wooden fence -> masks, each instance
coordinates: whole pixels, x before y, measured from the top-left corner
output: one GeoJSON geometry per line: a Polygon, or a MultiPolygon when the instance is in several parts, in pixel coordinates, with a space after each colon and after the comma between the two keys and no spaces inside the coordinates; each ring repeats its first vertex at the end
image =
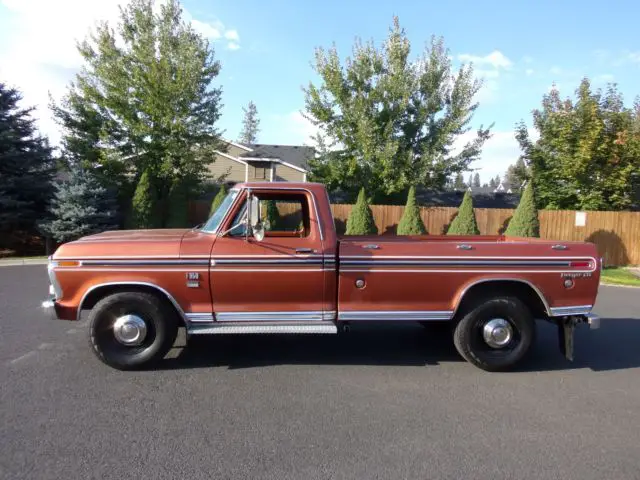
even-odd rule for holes
{"type": "MultiPolygon", "coordinates": [[[[640,212],[586,212],[584,226],[576,226],[576,211],[566,211],[544,210],[539,212],[541,238],[562,241],[589,241],[597,245],[600,256],[604,257],[606,265],[640,265],[640,212]]],[[[498,234],[503,233],[513,213],[512,209],[475,209],[476,218],[481,234],[498,234]]],[[[441,234],[445,232],[457,212],[457,207],[429,207],[421,209],[421,215],[429,234],[441,234]]],[[[403,212],[404,206],[374,205],[372,209],[379,234],[385,235],[394,234],[403,212]]],[[[338,232],[344,233],[347,219],[352,205],[334,204],[332,210],[338,232]]],[[[207,220],[209,206],[208,202],[193,202],[190,206],[190,218],[193,224],[207,220]]]]}

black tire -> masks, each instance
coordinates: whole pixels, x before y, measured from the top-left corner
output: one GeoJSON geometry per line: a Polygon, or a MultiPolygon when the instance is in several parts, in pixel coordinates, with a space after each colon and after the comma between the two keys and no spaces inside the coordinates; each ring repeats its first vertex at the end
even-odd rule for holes
{"type": "Polygon", "coordinates": [[[166,355],[175,341],[178,329],[178,323],[175,311],[167,302],[155,295],[149,293],[129,291],[111,294],[100,300],[92,309],[89,316],[89,342],[95,354],[103,363],[120,370],[138,369],[151,366],[166,355]],[[119,342],[114,335],[113,326],[116,318],[129,314],[133,314],[144,320],[147,332],[141,344],[133,346],[128,346],[119,342]]]}
{"type": "Polygon", "coordinates": [[[535,321],[529,308],[517,297],[496,297],[477,303],[465,312],[455,326],[453,338],[455,346],[460,355],[469,362],[485,371],[504,371],[512,368],[524,358],[529,352],[535,341],[536,334],[535,321]],[[492,347],[485,340],[483,336],[483,328],[490,319],[503,319],[507,321],[512,331],[511,339],[506,345],[499,347],[492,347]]]}

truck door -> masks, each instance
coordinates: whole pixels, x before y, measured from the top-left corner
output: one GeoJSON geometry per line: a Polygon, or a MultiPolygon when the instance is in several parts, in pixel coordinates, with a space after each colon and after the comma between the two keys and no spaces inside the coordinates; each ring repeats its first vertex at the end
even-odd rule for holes
{"type": "MultiPolygon", "coordinates": [[[[324,272],[322,232],[319,227],[313,195],[308,190],[279,188],[272,190],[251,189],[252,194],[259,198],[261,217],[265,226],[265,236],[262,242],[247,236],[243,226],[219,237],[214,244],[211,261],[210,278],[215,317],[217,322],[236,322],[285,321],[298,322],[321,321],[327,318],[333,318],[333,313],[324,313],[324,272]]],[[[224,232],[241,221],[246,209],[246,195],[239,207],[227,219],[219,232],[224,232]]]]}

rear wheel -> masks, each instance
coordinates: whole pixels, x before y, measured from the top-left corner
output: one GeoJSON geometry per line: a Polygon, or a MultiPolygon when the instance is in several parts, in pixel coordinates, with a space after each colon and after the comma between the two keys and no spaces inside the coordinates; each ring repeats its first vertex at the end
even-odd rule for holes
{"type": "Polygon", "coordinates": [[[89,318],[90,327],[89,342],[94,352],[101,361],[114,368],[125,370],[147,367],[164,357],[175,341],[178,327],[175,311],[157,296],[143,292],[120,292],[108,296],[99,301],[92,309],[89,318]]]}
{"type": "Polygon", "coordinates": [[[471,363],[484,370],[491,371],[498,371],[510,369],[522,360],[530,350],[535,340],[535,321],[531,312],[524,303],[517,298],[504,296],[493,298],[477,304],[466,312],[456,325],[454,331],[454,343],[461,356],[471,363]]]}

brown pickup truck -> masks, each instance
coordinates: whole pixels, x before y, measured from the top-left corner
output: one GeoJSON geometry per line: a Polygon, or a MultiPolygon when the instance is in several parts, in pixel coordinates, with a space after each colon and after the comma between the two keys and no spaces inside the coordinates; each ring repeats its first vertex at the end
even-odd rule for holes
{"type": "Polygon", "coordinates": [[[50,298],[42,304],[56,319],[79,320],[82,310],[89,310],[89,342],[102,362],[119,369],[140,368],[164,357],[174,342],[179,327],[185,327],[188,336],[210,334],[335,334],[358,322],[448,322],[457,352],[471,363],[485,370],[505,370],[522,360],[535,342],[536,320],[544,320],[557,324],[561,350],[572,360],[574,326],[584,322],[597,329],[600,320],[591,313],[597,294],[602,263],[593,244],[580,242],[558,242],[499,236],[337,236],[327,193],[322,185],[310,183],[248,183],[235,186],[212,217],[200,229],[113,231],[92,235],[60,246],[49,261],[50,298]]]}

